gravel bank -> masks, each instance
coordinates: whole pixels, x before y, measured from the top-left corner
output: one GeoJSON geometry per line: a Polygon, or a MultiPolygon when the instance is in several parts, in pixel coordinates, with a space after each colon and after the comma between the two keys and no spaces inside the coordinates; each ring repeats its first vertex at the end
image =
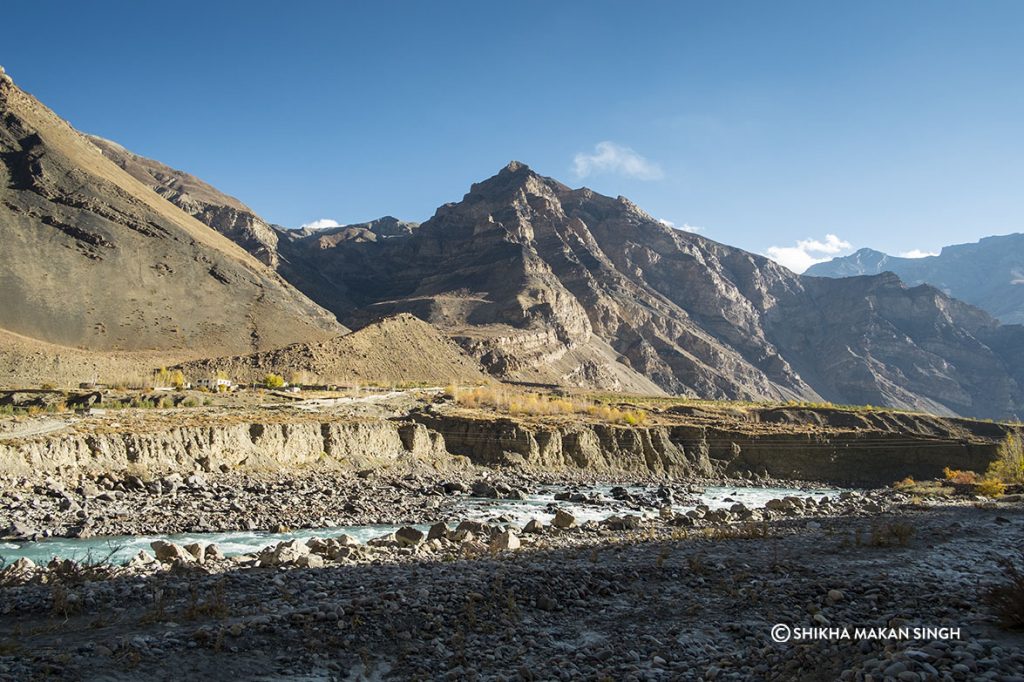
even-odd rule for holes
{"type": "Polygon", "coordinates": [[[451,528],[439,538],[398,537],[370,547],[279,547],[258,557],[142,563],[83,584],[58,571],[43,572],[28,584],[3,588],[0,622],[0,675],[17,680],[51,675],[69,679],[178,679],[185,678],[336,679],[622,680],[775,679],[1017,680],[1024,676],[1024,650],[1020,635],[999,628],[980,595],[1001,579],[996,560],[1021,544],[1024,516],[1019,504],[923,508],[878,494],[873,500],[853,497],[822,511],[795,504],[768,521],[722,524],[711,520],[651,519],[622,530],[612,523],[506,534],[502,528],[451,528]],[[960,628],[959,638],[853,639],[773,642],[769,631],[778,622],[794,627],[960,628]]]}

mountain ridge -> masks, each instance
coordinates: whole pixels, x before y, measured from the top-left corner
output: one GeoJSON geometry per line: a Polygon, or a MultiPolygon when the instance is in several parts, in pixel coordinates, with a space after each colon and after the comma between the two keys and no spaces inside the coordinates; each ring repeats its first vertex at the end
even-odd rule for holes
{"type": "Polygon", "coordinates": [[[490,178],[473,184],[461,201],[446,203],[409,236],[369,244],[343,241],[326,249],[300,238],[283,245],[287,263],[300,274],[283,273],[302,290],[354,327],[374,315],[410,312],[446,330],[494,374],[505,379],[600,387],[611,377],[645,377],[664,391],[714,398],[804,400],[888,404],[943,413],[1006,414],[1019,409],[1019,386],[1006,376],[1008,360],[984,343],[998,326],[991,318],[930,288],[908,290],[898,278],[882,275],[842,285],[796,275],[766,258],[665,226],[624,197],[606,197],[586,188],[572,189],[515,161],[490,178]],[[973,365],[991,386],[987,389],[954,362],[973,365]],[[320,283],[301,281],[312,273],[320,283]]]}
{"type": "Polygon", "coordinates": [[[813,265],[804,274],[819,277],[841,277],[892,271],[910,284],[929,284],[955,297],[977,306],[1006,324],[1024,324],[1024,234],[1012,233],[985,237],[976,242],[944,246],[938,255],[919,258],[909,258],[894,256],[868,248],[861,249],[853,254],[813,265]]]}
{"type": "Polygon", "coordinates": [[[504,380],[610,390],[740,400],[802,400],[885,405],[949,414],[1008,416],[1020,412],[1024,374],[1014,360],[1024,343],[1024,328],[1000,325],[985,313],[926,285],[910,287],[890,274],[839,279],[799,276],[766,258],[664,225],[624,197],[607,197],[587,188],[574,189],[515,160],[419,225],[390,218],[325,230],[288,232],[270,226],[275,238],[252,241],[253,232],[234,229],[245,212],[244,225],[269,225],[241,203],[191,175],[130,153],[115,143],[84,137],[6,80],[0,84],[0,104],[6,114],[0,134],[6,179],[2,193],[9,216],[0,223],[13,256],[0,272],[9,304],[0,314],[0,329],[50,342],[102,351],[169,350],[192,358],[250,355],[338,338],[345,330],[327,311],[354,329],[400,313],[412,314],[451,337],[492,375],[504,380]],[[71,273],[75,288],[51,280],[54,266],[71,273]],[[127,323],[128,327],[108,336],[106,326],[127,323]],[[74,325],[63,319],[78,312],[74,325]]]}
{"type": "Polygon", "coordinates": [[[108,159],[95,144],[21,89],[5,73],[0,75],[0,232],[6,255],[0,267],[0,329],[45,343],[103,352],[163,351],[181,357],[193,357],[219,350],[252,350],[336,335],[346,328],[232,240],[184,212],[108,159]]]}

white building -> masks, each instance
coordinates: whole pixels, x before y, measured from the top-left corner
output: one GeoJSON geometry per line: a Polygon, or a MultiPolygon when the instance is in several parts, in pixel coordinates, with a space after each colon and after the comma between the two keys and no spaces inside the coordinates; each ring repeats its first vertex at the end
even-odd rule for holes
{"type": "Polygon", "coordinates": [[[232,384],[231,380],[225,378],[211,377],[197,380],[196,385],[197,388],[205,388],[214,391],[227,390],[231,388],[232,384]]]}

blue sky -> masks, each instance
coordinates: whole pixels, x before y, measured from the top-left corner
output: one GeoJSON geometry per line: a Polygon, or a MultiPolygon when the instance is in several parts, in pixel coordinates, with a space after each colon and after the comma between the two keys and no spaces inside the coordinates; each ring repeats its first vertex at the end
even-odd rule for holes
{"type": "Polygon", "coordinates": [[[353,223],[386,214],[421,221],[514,158],[568,184],[629,197],[658,218],[699,228],[708,237],[803,266],[808,260],[866,245],[893,253],[936,251],[940,246],[1024,229],[1024,45],[1024,2],[534,2],[293,2],[202,3],[76,2],[14,3],[4,8],[5,34],[0,60],[17,82],[81,129],[116,140],[134,151],[189,171],[243,200],[270,221],[292,227],[321,218],[353,223]]]}

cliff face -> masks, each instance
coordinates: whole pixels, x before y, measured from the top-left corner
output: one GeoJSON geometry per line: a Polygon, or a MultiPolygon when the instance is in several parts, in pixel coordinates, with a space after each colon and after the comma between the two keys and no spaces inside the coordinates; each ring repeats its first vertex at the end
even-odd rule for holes
{"type": "MultiPolygon", "coordinates": [[[[602,424],[578,424],[559,426],[523,423],[508,419],[488,419],[422,413],[412,417],[443,436],[448,450],[483,465],[525,465],[544,469],[577,468],[614,477],[615,472],[666,474],[680,477],[769,475],[779,479],[824,481],[838,485],[871,487],[885,485],[909,476],[924,480],[942,477],[944,467],[984,472],[997,455],[999,445],[1010,431],[1001,425],[966,422],[957,424],[930,417],[907,415],[876,420],[841,413],[836,416],[842,428],[779,430],[732,425],[687,424],[639,427],[602,424]]],[[[784,420],[806,426],[822,419],[820,413],[782,410],[759,418],[784,420]]]]}
{"type": "Polygon", "coordinates": [[[941,477],[944,466],[983,472],[996,457],[999,445],[1010,431],[1003,425],[911,415],[866,416],[816,411],[770,410],[753,415],[759,421],[741,424],[675,423],[638,427],[586,422],[559,425],[418,411],[401,420],[240,420],[236,422],[142,428],[122,432],[107,428],[29,438],[21,441],[0,441],[0,473],[8,474],[136,471],[151,474],[194,471],[283,471],[317,467],[349,470],[386,469],[399,473],[421,469],[440,470],[468,465],[524,467],[541,471],[579,470],[612,480],[621,475],[696,477],[767,475],[780,479],[813,480],[856,486],[886,485],[907,476],[923,479],[941,477]],[[796,426],[787,429],[757,423],[796,426]]]}
{"type": "Polygon", "coordinates": [[[625,199],[605,197],[586,189],[573,190],[514,161],[497,175],[473,186],[461,202],[442,206],[430,220],[405,234],[386,239],[337,239],[297,235],[279,245],[288,268],[281,271],[311,297],[356,327],[382,314],[408,311],[448,331],[494,375],[512,380],[731,399],[801,399],[904,407],[946,414],[1005,417],[1019,412],[1023,394],[1008,349],[1020,343],[1024,329],[1001,328],[990,317],[927,286],[909,289],[893,275],[837,280],[801,277],[767,259],[665,226],[625,199]]]}
{"type": "Polygon", "coordinates": [[[272,423],[246,422],[229,425],[187,426],[119,433],[115,432],[57,436],[11,444],[0,443],[0,470],[9,473],[72,471],[118,471],[129,469],[145,472],[217,471],[224,467],[234,470],[271,471],[317,466],[351,469],[428,466],[461,466],[464,462],[446,453],[443,438],[418,424],[383,421],[361,422],[323,422],[272,423]]]}

